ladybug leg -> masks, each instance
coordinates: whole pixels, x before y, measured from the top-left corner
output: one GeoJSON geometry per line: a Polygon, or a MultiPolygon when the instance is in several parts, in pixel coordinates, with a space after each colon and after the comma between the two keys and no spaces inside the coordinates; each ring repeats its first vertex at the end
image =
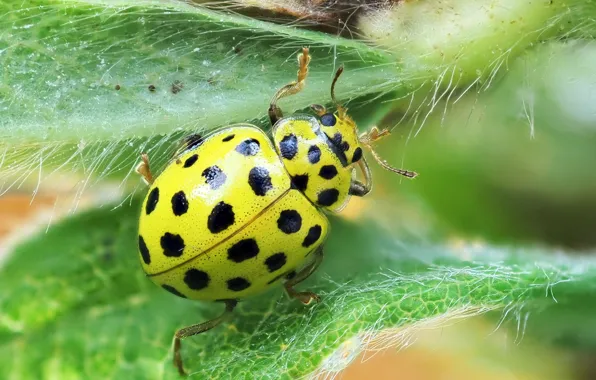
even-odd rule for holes
{"type": "Polygon", "coordinates": [[[217,326],[231,316],[234,309],[237,306],[238,300],[224,300],[226,306],[224,312],[219,316],[209,321],[199,324],[197,324],[182,328],[176,331],[174,338],[174,358],[173,362],[179,373],[182,377],[187,373],[184,371],[183,362],[180,351],[181,349],[181,339],[202,333],[211,329],[217,326]]]}
{"type": "Polygon", "coordinates": [[[289,83],[284,86],[277,91],[271,100],[268,112],[271,123],[273,126],[283,115],[281,110],[276,104],[279,99],[298,93],[303,89],[308,72],[308,65],[311,59],[308,48],[304,47],[301,54],[298,55],[299,69],[297,73],[297,80],[289,83]]]}
{"type": "Polygon", "coordinates": [[[366,195],[371,191],[371,187],[366,186],[369,184],[365,184],[360,181],[356,180],[353,180],[351,184],[349,190],[349,194],[355,196],[362,197],[366,195]]]}
{"type": "Polygon", "coordinates": [[[321,105],[317,104],[313,104],[309,107],[319,116],[323,116],[327,111],[325,107],[321,105]]]}
{"type": "Polygon", "coordinates": [[[356,180],[352,180],[349,190],[349,194],[352,195],[362,197],[366,195],[371,191],[372,187],[372,175],[369,167],[364,157],[363,157],[358,161],[358,165],[364,177],[364,183],[360,181],[356,180]]]}
{"type": "Polygon", "coordinates": [[[135,170],[137,173],[141,175],[144,181],[147,185],[151,185],[153,182],[153,176],[150,169],[149,157],[146,153],[142,153],[144,154],[141,154],[141,162],[136,166],[135,170]]]}
{"type": "Polygon", "coordinates": [[[297,299],[305,305],[309,305],[312,301],[319,302],[321,298],[316,294],[312,292],[299,292],[294,289],[295,286],[309,277],[320,265],[323,259],[323,247],[318,247],[315,251],[315,256],[312,262],[302,269],[292,278],[285,283],[284,286],[287,293],[291,298],[297,299]]]}
{"type": "Polygon", "coordinates": [[[391,132],[387,129],[379,130],[375,125],[371,130],[360,135],[359,138],[360,143],[370,151],[377,162],[380,166],[387,170],[406,177],[409,178],[415,178],[418,174],[415,172],[407,170],[394,167],[388,164],[385,160],[381,158],[377,152],[373,149],[372,144],[380,140],[385,137],[389,136],[391,132]]]}

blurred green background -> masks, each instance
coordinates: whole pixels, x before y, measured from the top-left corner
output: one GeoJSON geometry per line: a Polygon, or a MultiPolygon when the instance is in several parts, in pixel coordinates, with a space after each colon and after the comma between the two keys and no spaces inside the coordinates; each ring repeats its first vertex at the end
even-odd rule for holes
{"type": "Polygon", "coordinates": [[[393,164],[420,172],[420,178],[396,188],[406,180],[402,178],[381,173],[381,169],[375,167],[376,181],[383,187],[385,196],[396,194],[397,202],[420,203],[425,211],[432,215],[440,230],[447,234],[498,243],[521,244],[539,244],[580,250],[593,248],[596,243],[596,45],[592,42],[571,42],[544,45],[512,61],[502,79],[493,83],[489,90],[473,87],[464,95],[457,92],[438,101],[433,112],[427,115],[428,107],[421,107],[418,115],[410,116],[404,121],[403,111],[415,109],[409,98],[392,102],[394,110],[378,121],[379,125],[393,127],[392,142],[379,142],[381,154],[393,164]]]}

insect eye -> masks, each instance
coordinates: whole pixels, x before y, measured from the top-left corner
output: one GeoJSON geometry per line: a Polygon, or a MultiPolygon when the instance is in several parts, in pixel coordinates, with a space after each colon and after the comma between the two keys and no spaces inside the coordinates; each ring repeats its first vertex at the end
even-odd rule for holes
{"type": "Polygon", "coordinates": [[[321,116],[321,123],[325,126],[334,126],[336,123],[336,119],[335,115],[331,113],[328,113],[321,116]]]}

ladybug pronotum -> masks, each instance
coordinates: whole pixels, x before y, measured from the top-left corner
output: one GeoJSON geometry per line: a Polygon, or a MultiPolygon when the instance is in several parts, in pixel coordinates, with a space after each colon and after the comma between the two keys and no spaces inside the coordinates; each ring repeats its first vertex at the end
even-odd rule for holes
{"type": "Polygon", "coordinates": [[[225,312],[216,319],[177,330],[174,339],[174,363],[181,375],[185,373],[180,353],[181,339],[209,330],[228,318],[239,300],[262,292],[281,281],[287,294],[306,305],[320,299],[315,293],[295,290],[295,286],[312,274],[323,260],[323,244],[330,227],[325,212],[339,212],[353,196],[364,196],[372,190],[371,173],[364,157],[362,147],[367,147],[382,167],[412,179],[417,173],[391,167],[372,150],[371,144],[390,133],[376,128],[359,136],[354,122],[335,98],[334,87],[344,67],[338,69],[331,85],[331,97],[337,108],[335,113],[328,112],[322,105],[312,105],[315,116],[298,114],[285,118],[276,103],[279,99],[299,92],[304,86],[310,60],[308,49],[304,48],[298,57],[299,67],[297,79],[278,90],[270,102],[269,115],[272,125],[272,137],[250,124],[232,125],[216,131],[207,136],[190,135],[161,174],[154,179],[149,166],[149,157],[144,153],[137,170],[150,187],[142,206],[139,224],[138,246],[143,269],[152,281],[174,295],[188,299],[224,302],[225,312]],[[355,178],[356,166],[361,170],[364,182],[355,178]]]}

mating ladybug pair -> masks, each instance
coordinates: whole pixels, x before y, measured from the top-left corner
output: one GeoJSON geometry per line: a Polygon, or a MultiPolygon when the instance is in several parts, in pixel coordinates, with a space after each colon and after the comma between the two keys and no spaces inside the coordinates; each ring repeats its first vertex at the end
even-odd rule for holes
{"type": "Polygon", "coordinates": [[[334,86],[344,67],[338,69],[331,85],[331,97],[337,109],[335,113],[328,112],[321,104],[311,106],[318,117],[307,115],[283,116],[276,102],[280,99],[299,92],[304,86],[310,60],[308,49],[304,48],[298,57],[299,65],[297,80],[282,87],[272,99],[268,113],[273,127],[270,137],[257,127],[247,124],[232,125],[216,131],[203,138],[195,134],[188,138],[162,173],[153,180],[147,155],[143,155],[137,170],[150,186],[140,214],[138,243],[143,269],[151,280],[169,292],[184,298],[224,302],[225,312],[213,320],[177,330],[174,340],[174,362],[180,374],[185,374],[180,353],[181,339],[213,328],[229,317],[239,300],[262,292],[281,280],[288,295],[306,305],[320,299],[315,293],[296,291],[295,286],[311,275],[322,262],[324,241],[329,230],[329,221],[323,212],[339,212],[353,196],[365,196],[371,189],[371,173],[363,154],[363,147],[367,147],[382,167],[412,179],[416,173],[391,167],[373,151],[370,144],[390,133],[374,128],[369,132],[359,136],[354,122],[335,98],[334,86]],[[360,169],[364,181],[355,179],[356,166],[360,169]]]}

